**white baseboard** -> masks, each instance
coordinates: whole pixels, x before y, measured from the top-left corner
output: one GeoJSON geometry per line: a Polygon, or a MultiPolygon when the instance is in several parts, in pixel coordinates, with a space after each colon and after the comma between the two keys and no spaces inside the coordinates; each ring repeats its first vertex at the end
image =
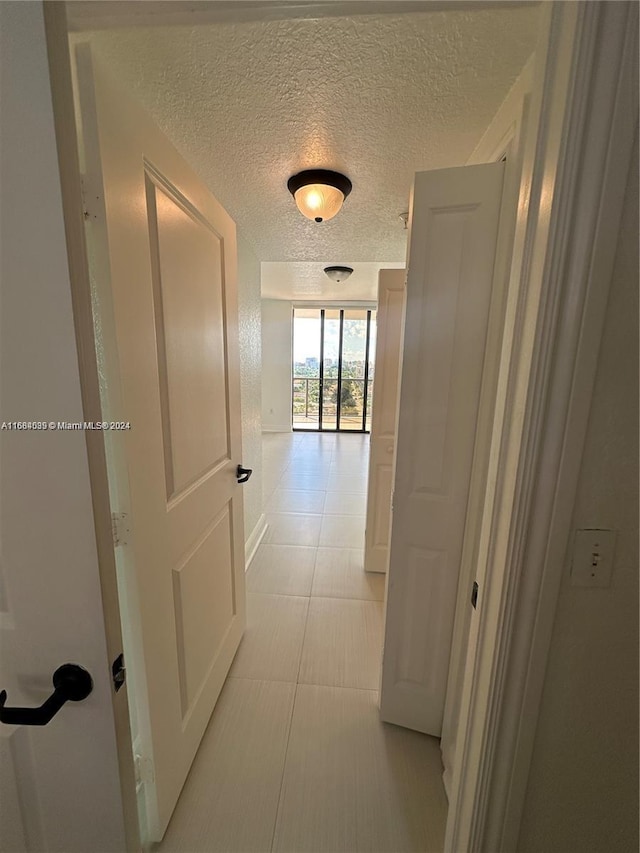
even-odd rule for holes
{"type": "Polygon", "coordinates": [[[248,569],[260,543],[262,540],[267,530],[268,526],[265,515],[262,513],[254,529],[248,538],[245,544],[245,569],[248,569]]]}
{"type": "Polygon", "coordinates": [[[274,426],[262,426],[262,433],[270,433],[275,432],[277,433],[282,432],[289,433],[293,431],[291,425],[283,425],[281,426],[278,425],[274,426]]]}

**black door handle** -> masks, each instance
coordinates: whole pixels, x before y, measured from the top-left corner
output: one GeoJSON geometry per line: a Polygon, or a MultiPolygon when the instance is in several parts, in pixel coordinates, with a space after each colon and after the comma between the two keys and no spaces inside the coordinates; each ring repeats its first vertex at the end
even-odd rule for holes
{"type": "Polygon", "coordinates": [[[77,664],[68,663],[59,667],[53,674],[54,693],[39,707],[34,708],[12,707],[5,707],[7,696],[5,689],[0,692],[0,722],[7,724],[45,726],[67,701],[80,701],[88,697],[93,688],[93,681],[89,672],[77,664]]]}
{"type": "Polygon", "coordinates": [[[245,468],[238,464],[236,474],[238,483],[244,483],[248,481],[252,473],[252,469],[245,468]]]}

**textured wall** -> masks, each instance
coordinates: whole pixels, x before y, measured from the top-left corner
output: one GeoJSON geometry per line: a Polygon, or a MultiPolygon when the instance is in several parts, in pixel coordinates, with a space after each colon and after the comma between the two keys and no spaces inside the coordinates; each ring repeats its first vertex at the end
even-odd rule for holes
{"type": "Polygon", "coordinates": [[[638,177],[636,148],[625,206],[573,519],[573,529],[589,527],[613,528],[619,530],[611,588],[577,588],[570,585],[570,554],[567,559],[558,605],[522,825],[517,853],[624,853],[638,849],[638,239],[638,177]]]}
{"type": "Polygon", "coordinates": [[[240,366],[242,421],[243,464],[254,470],[251,479],[243,486],[244,508],[245,542],[252,533],[262,513],[262,455],[261,432],[261,325],[260,266],[251,246],[240,232],[238,232],[238,281],[240,366]]]}
{"type": "Polygon", "coordinates": [[[290,302],[282,300],[274,300],[264,299],[262,303],[262,385],[263,389],[262,406],[262,426],[265,431],[287,431],[291,429],[291,388],[292,366],[292,307],[290,302]]]}

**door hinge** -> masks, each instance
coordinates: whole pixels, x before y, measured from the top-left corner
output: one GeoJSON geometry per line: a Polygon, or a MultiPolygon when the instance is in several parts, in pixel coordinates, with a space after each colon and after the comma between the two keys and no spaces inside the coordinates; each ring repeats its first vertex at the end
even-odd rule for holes
{"type": "MultiPolygon", "coordinates": [[[[81,195],[84,219],[87,221],[91,219],[95,221],[98,217],[96,212],[91,213],[90,206],[93,202],[94,198],[92,195],[92,201],[89,203],[89,194],[90,190],[88,186],[88,179],[86,175],[81,175],[81,195]]],[[[100,196],[95,196],[96,206],[95,204],[96,211],[98,208],[98,204],[100,200],[100,196]]]]}
{"type": "Polygon", "coordinates": [[[112,663],[112,678],[115,692],[118,692],[124,684],[126,680],[126,670],[124,662],[124,656],[121,652],[112,663]]]}
{"type": "Polygon", "coordinates": [[[88,219],[88,212],[86,208],[86,177],[83,173],[80,177],[80,183],[81,197],[84,217],[88,219]]]}
{"type": "Polygon", "coordinates": [[[87,203],[87,197],[86,176],[82,174],[80,178],[81,188],[81,194],[83,214],[85,220],[89,220],[90,216],[87,203]]]}
{"type": "Polygon", "coordinates": [[[130,532],[127,513],[112,513],[112,526],[114,547],[123,546],[128,544],[128,536],[130,532]]]}
{"type": "Polygon", "coordinates": [[[154,768],[152,760],[136,752],[134,759],[136,786],[138,788],[144,784],[150,784],[154,782],[155,776],[154,768]]]}

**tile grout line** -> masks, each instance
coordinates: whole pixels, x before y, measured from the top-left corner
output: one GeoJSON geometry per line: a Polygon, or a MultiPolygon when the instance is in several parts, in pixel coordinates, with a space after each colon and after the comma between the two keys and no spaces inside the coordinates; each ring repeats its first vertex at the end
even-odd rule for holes
{"type": "Polygon", "coordinates": [[[276,835],[284,785],[284,781],[292,727],[296,704],[298,689],[297,681],[294,686],[294,693],[287,731],[286,743],[284,751],[281,776],[277,802],[274,819],[271,842],[269,850],[272,853],[275,842],[276,835]]]}
{"type": "MultiPolygon", "coordinates": [[[[295,593],[277,592],[272,592],[256,591],[252,590],[247,594],[255,596],[298,598],[318,599],[342,602],[343,601],[354,601],[362,603],[382,603],[385,599],[375,598],[362,598],[350,596],[324,595],[304,595],[295,593]]],[[[313,583],[313,575],[312,580],[313,583]]]]}
{"type": "MultiPolygon", "coordinates": [[[[311,593],[307,598],[307,607],[305,621],[300,650],[293,702],[287,735],[287,740],[284,754],[278,799],[274,823],[270,849],[270,853],[273,853],[278,822],[281,807],[288,753],[295,710],[298,694],[300,671],[307,630],[311,600],[311,593]]],[[[314,569],[311,581],[311,588],[312,590],[315,573],[317,555],[317,545],[314,563],[314,569]]]]}
{"type": "Polygon", "coordinates": [[[359,690],[375,693],[379,693],[379,689],[375,687],[363,687],[341,684],[329,684],[325,682],[316,681],[318,682],[302,682],[296,685],[296,692],[298,687],[315,687],[328,688],[334,690],[359,690]]]}
{"type": "MultiPolygon", "coordinates": [[[[319,544],[316,548],[316,552],[314,560],[312,576],[311,577],[311,583],[309,597],[309,610],[310,608],[311,600],[314,596],[313,595],[313,588],[315,580],[317,566],[318,552],[320,547],[319,544]]],[[[305,639],[306,635],[307,624],[305,624],[305,639]]],[[[307,623],[308,621],[308,610],[307,612],[307,623]]],[[[299,666],[298,677],[299,677],[300,666],[299,666]]]]}
{"type": "Polygon", "coordinates": [[[297,682],[272,678],[266,679],[243,675],[244,676],[234,676],[228,675],[226,680],[245,681],[249,681],[274,684],[287,684],[296,686],[297,682]]]}
{"type": "MultiPolygon", "coordinates": [[[[273,827],[270,851],[273,853],[281,808],[283,799],[284,781],[290,744],[291,734],[300,684],[299,680],[305,641],[306,640],[309,617],[309,611],[311,606],[313,585],[316,573],[318,552],[320,545],[318,540],[315,546],[316,551],[309,595],[300,597],[306,597],[308,602],[298,664],[298,669],[296,677],[294,697],[292,705],[287,734],[278,799],[273,827]]],[[[327,490],[317,490],[325,492],[325,499],[323,503],[323,510],[320,515],[325,518],[324,508],[326,503],[327,490]]],[[[331,458],[335,452],[335,449],[331,449],[331,458]]],[[[276,488],[281,484],[281,477],[276,488]]]]}

